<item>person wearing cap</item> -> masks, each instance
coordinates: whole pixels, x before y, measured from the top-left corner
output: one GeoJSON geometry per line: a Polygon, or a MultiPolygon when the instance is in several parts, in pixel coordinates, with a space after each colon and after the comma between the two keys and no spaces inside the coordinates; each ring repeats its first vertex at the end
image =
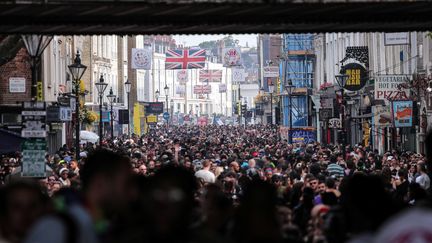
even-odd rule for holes
{"type": "Polygon", "coordinates": [[[69,170],[66,168],[62,168],[59,170],[59,174],[60,176],[59,181],[61,182],[63,187],[70,187],[71,183],[68,177],[69,170]]]}

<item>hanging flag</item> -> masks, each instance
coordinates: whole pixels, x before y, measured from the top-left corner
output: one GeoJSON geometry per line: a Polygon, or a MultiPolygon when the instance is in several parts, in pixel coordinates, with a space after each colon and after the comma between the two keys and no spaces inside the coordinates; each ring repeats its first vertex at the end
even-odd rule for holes
{"type": "Polygon", "coordinates": [[[244,69],[232,69],[232,81],[235,82],[244,82],[246,78],[246,73],[244,69]]]}
{"type": "Polygon", "coordinates": [[[193,93],[196,94],[210,94],[211,92],[211,85],[194,85],[193,93]]]}
{"type": "Polygon", "coordinates": [[[177,81],[181,84],[186,84],[188,79],[188,74],[187,70],[181,70],[177,71],[177,81]]]}
{"type": "Polygon", "coordinates": [[[177,85],[179,86],[176,86],[176,94],[185,94],[185,86],[181,85],[177,85]]]}
{"type": "Polygon", "coordinates": [[[241,65],[241,51],[239,47],[232,47],[230,48],[224,48],[223,51],[223,65],[224,67],[239,66],[241,65]]]}
{"type": "Polygon", "coordinates": [[[227,88],[226,84],[219,84],[219,93],[226,93],[227,89],[227,88]]]}
{"type": "Polygon", "coordinates": [[[222,80],[222,70],[204,70],[204,69],[199,71],[199,81],[202,82],[221,82],[222,80]]]}
{"type": "Polygon", "coordinates": [[[131,60],[132,64],[131,65],[132,69],[140,69],[149,70],[151,69],[152,57],[152,51],[149,49],[143,49],[133,48],[132,51],[132,55],[131,60]]]}
{"type": "Polygon", "coordinates": [[[204,68],[206,59],[205,55],[206,51],[203,49],[181,49],[177,50],[168,50],[166,54],[166,59],[165,61],[166,69],[189,69],[204,68]]]}

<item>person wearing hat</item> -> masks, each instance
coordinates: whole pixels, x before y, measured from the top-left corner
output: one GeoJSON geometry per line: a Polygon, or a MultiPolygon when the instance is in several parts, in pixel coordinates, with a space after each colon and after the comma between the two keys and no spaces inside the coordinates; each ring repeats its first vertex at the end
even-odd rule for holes
{"type": "Polygon", "coordinates": [[[71,183],[68,177],[69,170],[66,168],[61,168],[59,171],[60,178],[59,179],[62,184],[63,187],[70,187],[71,183]]]}

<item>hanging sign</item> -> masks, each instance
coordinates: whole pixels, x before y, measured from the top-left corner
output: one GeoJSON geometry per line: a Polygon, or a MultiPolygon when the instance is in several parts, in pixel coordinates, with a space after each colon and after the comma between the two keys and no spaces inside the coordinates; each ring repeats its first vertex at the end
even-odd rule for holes
{"type": "Polygon", "coordinates": [[[177,81],[181,84],[186,84],[188,79],[188,74],[187,70],[181,70],[177,71],[177,81]]]}
{"type": "Polygon", "coordinates": [[[263,73],[264,77],[269,78],[274,78],[279,77],[279,67],[277,66],[266,66],[268,67],[263,67],[264,75],[263,73]]]}
{"type": "Polygon", "coordinates": [[[344,89],[351,91],[357,91],[362,89],[366,84],[368,80],[368,76],[366,68],[362,65],[357,63],[351,63],[344,65],[341,70],[341,73],[344,74],[348,75],[348,78],[344,87],[344,89]]]}
{"type": "Polygon", "coordinates": [[[389,100],[406,100],[409,98],[409,94],[410,90],[407,88],[402,88],[402,85],[407,83],[411,80],[408,75],[396,74],[394,75],[379,75],[375,77],[375,90],[374,96],[375,100],[384,100],[387,104],[389,100]]]}
{"type": "Polygon", "coordinates": [[[132,65],[131,64],[132,69],[138,69],[149,70],[151,69],[152,53],[151,49],[143,49],[133,48],[132,51],[132,55],[131,59],[132,65]]]}
{"type": "Polygon", "coordinates": [[[413,101],[408,101],[404,100],[406,101],[393,101],[392,104],[392,111],[393,123],[395,127],[412,127],[413,121],[413,101]]]}
{"type": "Polygon", "coordinates": [[[240,66],[241,64],[241,52],[239,47],[234,47],[230,48],[224,48],[223,51],[223,66],[225,67],[236,66],[240,66]]]}
{"type": "Polygon", "coordinates": [[[39,139],[32,139],[24,141],[22,148],[22,165],[21,176],[26,177],[41,178],[46,177],[46,166],[45,157],[46,149],[47,145],[45,140],[39,139]]]}

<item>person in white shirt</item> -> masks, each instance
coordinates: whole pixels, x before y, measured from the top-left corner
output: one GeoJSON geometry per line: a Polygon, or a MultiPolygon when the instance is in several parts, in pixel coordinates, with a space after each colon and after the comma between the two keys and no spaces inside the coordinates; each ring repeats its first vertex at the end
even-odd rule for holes
{"type": "Polygon", "coordinates": [[[195,175],[196,177],[201,179],[205,181],[203,182],[210,183],[214,183],[216,179],[214,174],[210,171],[211,165],[211,161],[209,160],[205,160],[202,164],[203,168],[195,173],[195,175]]]}
{"type": "Polygon", "coordinates": [[[415,180],[415,182],[419,184],[424,190],[428,190],[430,186],[430,179],[426,172],[427,168],[426,169],[426,164],[423,162],[419,162],[421,163],[418,163],[417,167],[420,174],[415,180]]]}

